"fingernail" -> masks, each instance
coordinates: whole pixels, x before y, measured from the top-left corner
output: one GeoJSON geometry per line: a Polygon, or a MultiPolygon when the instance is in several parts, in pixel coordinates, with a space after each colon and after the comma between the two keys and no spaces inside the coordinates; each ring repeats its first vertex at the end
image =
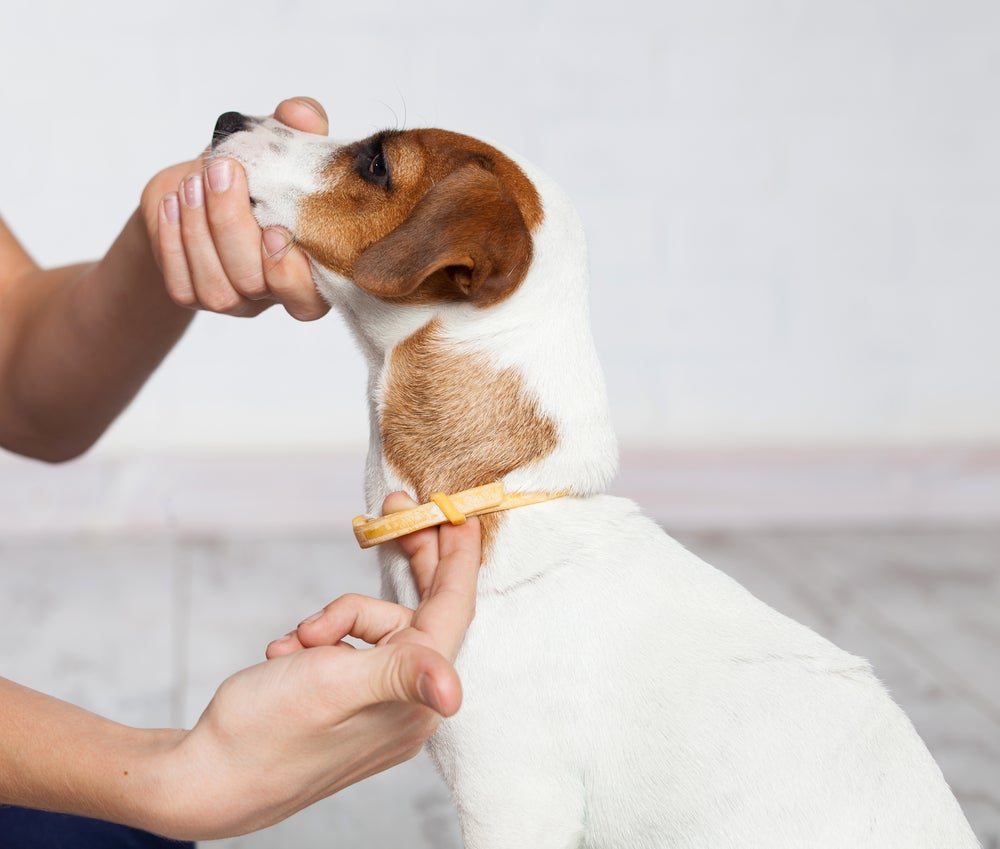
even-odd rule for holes
{"type": "Polygon", "coordinates": [[[177,193],[173,192],[166,195],[162,201],[164,217],[169,224],[178,224],[180,219],[179,206],[179,201],[177,193]]]}
{"type": "Polygon", "coordinates": [[[272,258],[283,251],[290,243],[288,236],[284,231],[277,228],[270,228],[263,231],[263,240],[264,250],[268,258],[272,258]]]}
{"type": "Polygon", "coordinates": [[[318,105],[312,98],[299,96],[292,99],[311,110],[317,115],[325,120],[328,119],[326,115],[318,105]]]}
{"type": "Polygon", "coordinates": [[[436,690],[430,677],[427,673],[421,673],[418,678],[417,683],[417,689],[423,703],[430,707],[438,713],[442,715],[443,711],[439,702],[436,690]]]}
{"type": "Polygon", "coordinates": [[[310,624],[318,620],[323,616],[325,611],[321,610],[313,614],[305,619],[299,623],[299,627],[310,624]]]}
{"type": "Polygon", "coordinates": [[[204,198],[204,188],[202,178],[200,174],[195,174],[187,178],[184,182],[183,186],[184,198],[186,205],[190,208],[198,208],[203,204],[204,198]]]}
{"type": "Polygon", "coordinates": [[[232,182],[232,165],[230,161],[225,159],[221,159],[212,162],[207,171],[209,185],[212,191],[218,193],[226,191],[230,186],[232,182]]]}

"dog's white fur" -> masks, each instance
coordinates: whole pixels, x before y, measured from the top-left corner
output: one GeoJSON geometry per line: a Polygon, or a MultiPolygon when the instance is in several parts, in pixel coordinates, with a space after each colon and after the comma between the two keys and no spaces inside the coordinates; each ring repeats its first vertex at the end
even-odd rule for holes
{"type": "MultiPolygon", "coordinates": [[[[316,281],[323,295],[346,316],[368,360],[372,429],[367,471],[367,508],[374,514],[387,494],[408,485],[384,459],[378,415],[394,347],[436,318],[451,349],[484,355],[499,368],[515,368],[542,411],[558,424],[558,448],[539,462],[514,470],[503,480],[509,490],[571,490],[574,496],[506,513],[481,576],[477,612],[457,662],[465,693],[463,708],[433,737],[429,748],[455,798],[467,849],[720,849],[728,846],[767,849],[960,849],[979,845],[939,770],[903,712],[894,704],[867,664],[763,604],[739,585],[680,546],[629,501],[601,494],[615,472],[616,448],[608,420],[603,380],[589,329],[585,243],[580,222],[562,192],[527,162],[512,156],[538,190],[545,209],[527,276],[512,296],[486,309],[460,302],[399,306],[361,290],[347,278],[315,264],[316,281]]],[[[296,229],[301,200],[322,188],[324,167],[336,145],[264,122],[225,140],[216,151],[244,162],[260,223],[296,229]]],[[[386,595],[411,606],[417,602],[407,563],[393,545],[380,551],[386,595]]]]}

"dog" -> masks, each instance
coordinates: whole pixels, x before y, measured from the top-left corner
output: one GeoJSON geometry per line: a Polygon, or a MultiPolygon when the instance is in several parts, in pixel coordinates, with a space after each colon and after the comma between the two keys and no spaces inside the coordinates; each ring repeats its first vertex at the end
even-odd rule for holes
{"type": "MultiPolygon", "coordinates": [[[[586,247],[581,223],[566,197],[551,180],[515,154],[467,136],[436,129],[385,131],[349,145],[294,131],[272,120],[227,113],[217,122],[212,155],[231,157],[245,166],[255,216],[262,226],[281,225],[310,257],[318,290],[346,318],[368,362],[371,439],[366,468],[366,507],[373,516],[388,493],[404,488],[422,501],[500,481],[505,492],[534,494],[538,503],[482,516],[484,555],[474,619],[457,661],[465,695],[461,711],[441,724],[428,748],[455,799],[466,849],[966,849],[979,845],[938,767],[910,723],[865,662],[763,604],[741,586],[684,549],[630,501],[604,494],[618,464],[604,384],[589,325],[586,247]]],[[[392,542],[379,550],[385,596],[411,607],[418,602],[406,559],[392,542]]]]}

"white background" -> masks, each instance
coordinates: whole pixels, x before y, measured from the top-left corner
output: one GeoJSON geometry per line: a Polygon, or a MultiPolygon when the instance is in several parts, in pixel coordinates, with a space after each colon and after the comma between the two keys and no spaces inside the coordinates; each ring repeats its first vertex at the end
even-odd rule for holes
{"type": "MultiPolygon", "coordinates": [[[[590,236],[595,329],[623,447],[636,449],[620,489],[669,526],[799,525],[997,522],[1000,500],[1000,2],[986,0],[504,0],[170,2],[0,0],[0,211],[41,262],[54,264],[96,257],[113,241],[151,174],[202,149],[222,111],[267,112],[286,95],[310,94],[325,102],[338,137],[355,138],[385,126],[435,125],[496,139],[547,169],[577,200],[590,236]]],[[[259,658],[265,642],[343,591],[375,592],[374,556],[354,550],[349,518],[361,510],[361,449],[367,436],[363,365],[338,317],[302,325],[274,309],[253,321],[203,315],[90,458],[57,470],[0,455],[0,596],[15,601],[0,619],[4,675],[134,725],[188,724],[226,674],[259,658]]],[[[994,651],[995,535],[953,537],[952,547],[906,530],[893,536],[702,536],[697,548],[788,614],[800,615],[855,652],[874,657],[957,786],[984,839],[995,833],[996,758],[989,752],[997,701],[977,662],[994,651]]],[[[344,792],[267,832],[226,842],[227,849],[339,845],[444,847],[450,809],[426,762],[417,761],[344,792]]]]}
{"type": "MultiPolygon", "coordinates": [[[[221,111],[267,112],[284,96],[309,93],[326,104],[336,136],[354,138],[385,126],[437,125],[501,141],[551,172],[577,201],[590,235],[595,333],[607,372],[615,420],[624,444],[658,447],[976,443],[1000,437],[1000,250],[1000,5],[988,0],[912,0],[653,2],[379,2],[97,3],[4,1],[0,7],[1,211],[41,263],[54,264],[97,256],[111,243],[152,173],[201,149],[221,111]]],[[[362,445],[367,436],[361,362],[339,318],[303,325],[274,310],[253,321],[203,315],[98,449],[99,453],[242,451],[362,445]]]]}

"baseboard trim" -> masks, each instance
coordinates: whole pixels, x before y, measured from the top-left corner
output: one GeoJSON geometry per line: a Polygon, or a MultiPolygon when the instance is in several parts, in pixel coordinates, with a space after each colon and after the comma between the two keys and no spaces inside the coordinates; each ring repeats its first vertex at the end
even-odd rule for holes
{"type": "Polygon", "coordinates": [[[784,448],[683,451],[623,451],[622,471],[612,490],[638,500],[648,512],[667,523],[687,526],[844,525],[927,523],[962,524],[992,524],[1000,522],[1000,445],[993,446],[784,448]]]}
{"type": "MultiPolygon", "coordinates": [[[[928,523],[953,524],[992,524],[1000,522],[1000,445],[975,447],[759,449],[693,450],[627,449],[622,452],[621,471],[610,491],[637,500],[647,513],[673,527],[793,526],[928,523]]],[[[50,466],[5,455],[0,458],[0,539],[88,534],[261,535],[283,533],[341,533],[350,538],[350,519],[362,510],[363,450],[322,455],[190,456],[109,457],[96,454],[61,466],[50,466]]]]}

